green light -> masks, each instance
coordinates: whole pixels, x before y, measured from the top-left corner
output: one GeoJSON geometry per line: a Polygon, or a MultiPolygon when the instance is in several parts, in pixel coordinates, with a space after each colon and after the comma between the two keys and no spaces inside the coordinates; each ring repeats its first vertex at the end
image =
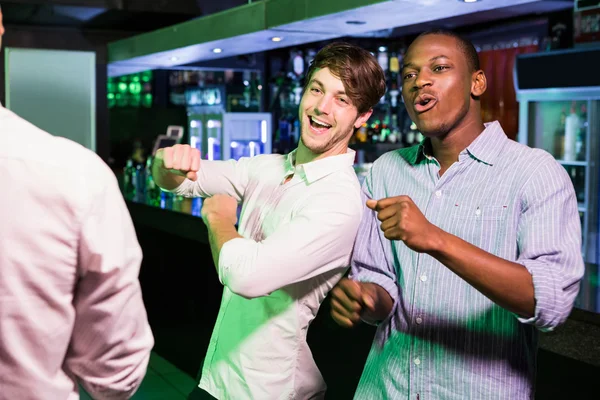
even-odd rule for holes
{"type": "Polygon", "coordinates": [[[141,80],[144,82],[150,82],[150,81],[152,77],[152,71],[145,71],[141,73],[141,80]]]}
{"type": "Polygon", "coordinates": [[[153,101],[153,97],[151,93],[146,93],[148,94],[143,95],[142,100],[142,106],[148,108],[150,108],[152,105],[153,101]]]}
{"type": "Polygon", "coordinates": [[[113,93],[109,93],[107,96],[107,104],[109,108],[113,108],[114,107],[116,103],[115,99],[115,95],[113,93]]]}
{"type": "Polygon", "coordinates": [[[134,95],[130,96],[129,101],[129,105],[135,107],[139,107],[141,102],[141,97],[138,93],[137,95],[134,95]]]}
{"type": "Polygon", "coordinates": [[[131,80],[133,82],[140,82],[140,75],[138,74],[134,74],[136,75],[132,75],[131,80]]]}
{"type": "Polygon", "coordinates": [[[127,83],[123,82],[120,82],[118,85],[118,91],[121,93],[125,93],[127,90],[127,83]]]}
{"type": "Polygon", "coordinates": [[[127,98],[123,95],[119,93],[115,96],[116,101],[116,105],[120,107],[123,107],[127,105],[127,98]]]}
{"type": "Polygon", "coordinates": [[[141,91],[141,84],[138,82],[131,82],[129,85],[129,92],[132,94],[139,94],[141,91]]]}

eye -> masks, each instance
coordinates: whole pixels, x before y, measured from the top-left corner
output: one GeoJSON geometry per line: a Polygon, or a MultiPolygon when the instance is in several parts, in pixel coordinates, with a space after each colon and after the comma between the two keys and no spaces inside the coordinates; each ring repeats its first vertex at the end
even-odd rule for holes
{"type": "Polygon", "coordinates": [[[433,68],[435,69],[432,69],[436,72],[441,72],[441,71],[449,69],[449,67],[444,65],[440,65],[433,68]]]}
{"type": "Polygon", "coordinates": [[[408,73],[404,75],[403,78],[403,79],[407,80],[405,79],[410,79],[414,77],[417,74],[413,73],[408,73]]]}
{"type": "Polygon", "coordinates": [[[341,103],[348,104],[348,101],[344,98],[338,98],[338,99],[341,103]]]}
{"type": "Polygon", "coordinates": [[[314,87],[310,89],[312,93],[318,94],[321,93],[321,90],[315,87],[314,87]]]}

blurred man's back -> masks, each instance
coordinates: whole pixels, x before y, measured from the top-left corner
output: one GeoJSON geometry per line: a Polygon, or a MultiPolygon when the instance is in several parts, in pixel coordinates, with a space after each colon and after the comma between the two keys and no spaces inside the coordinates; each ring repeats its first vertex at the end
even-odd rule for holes
{"type": "Polygon", "coordinates": [[[138,278],[141,259],[141,252],[131,220],[115,179],[109,168],[94,153],[71,141],[53,136],[31,125],[0,105],[0,264],[0,400],[78,399],[78,381],[96,399],[118,399],[131,397],[144,377],[153,341],[142,299],[138,278]]]}

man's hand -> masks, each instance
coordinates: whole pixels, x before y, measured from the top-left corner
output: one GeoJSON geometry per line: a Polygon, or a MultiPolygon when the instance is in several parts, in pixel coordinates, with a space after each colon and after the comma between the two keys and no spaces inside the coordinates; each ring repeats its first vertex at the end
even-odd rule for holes
{"type": "Polygon", "coordinates": [[[217,195],[204,199],[201,212],[203,218],[208,222],[212,219],[218,219],[222,221],[229,221],[234,226],[237,222],[237,209],[238,203],[233,197],[226,195],[217,195]]]}
{"type": "Polygon", "coordinates": [[[393,302],[388,293],[382,288],[376,284],[357,282],[344,277],[331,292],[331,316],[338,324],[344,327],[352,327],[358,324],[362,317],[372,322],[385,319],[391,310],[393,302]]]}
{"type": "Polygon", "coordinates": [[[182,145],[178,144],[171,147],[160,149],[156,152],[155,158],[155,162],[159,168],[162,168],[173,174],[186,177],[193,181],[197,181],[197,173],[200,167],[200,151],[188,145],[182,145]]]}
{"type": "Polygon", "coordinates": [[[426,253],[433,251],[439,246],[440,238],[442,232],[439,228],[428,221],[410,197],[406,196],[398,196],[377,200],[368,200],[366,204],[369,208],[377,212],[377,217],[381,222],[381,229],[384,233],[385,237],[390,240],[402,240],[408,247],[417,252],[426,253]]]}

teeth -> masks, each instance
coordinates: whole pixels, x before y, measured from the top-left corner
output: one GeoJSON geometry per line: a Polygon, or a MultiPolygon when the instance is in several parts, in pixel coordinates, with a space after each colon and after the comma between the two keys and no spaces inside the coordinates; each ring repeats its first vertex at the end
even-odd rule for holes
{"type": "Polygon", "coordinates": [[[311,117],[312,122],[316,124],[324,127],[329,128],[332,126],[327,124],[326,124],[317,120],[313,117],[311,117]]]}

